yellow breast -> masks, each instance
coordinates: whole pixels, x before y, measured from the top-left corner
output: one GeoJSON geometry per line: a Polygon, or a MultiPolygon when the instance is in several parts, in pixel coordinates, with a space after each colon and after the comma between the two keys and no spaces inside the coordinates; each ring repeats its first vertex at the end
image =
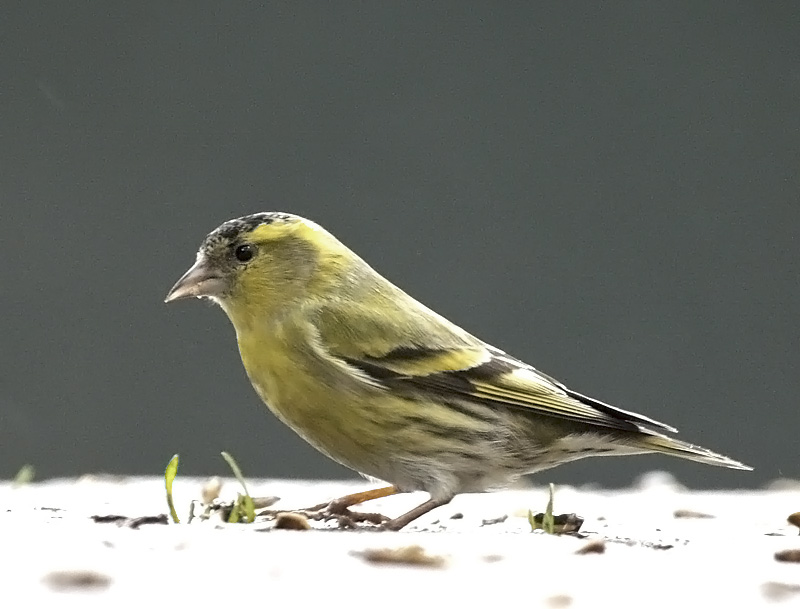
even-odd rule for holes
{"type": "Polygon", "coordinates": [[[374,390],[343,373],[340,366],[325,358],[313,345],[313,337],[305,334],[304,328],[284,324],[255,331],[241,332],[237,327],[237,336],[243,364],[257,393],[275,415],[307,441],[329,457],[362,472],[377,448],[373,440],[382,436],[374,427],[376,419],[370,411],[374,390]]]}

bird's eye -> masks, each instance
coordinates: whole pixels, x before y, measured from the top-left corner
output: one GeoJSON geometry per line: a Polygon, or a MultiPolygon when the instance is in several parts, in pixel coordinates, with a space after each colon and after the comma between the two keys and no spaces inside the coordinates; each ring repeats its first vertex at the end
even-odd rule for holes
{"type": "Polygon", "coordinates": [[[246,262],[252,259],[255,254],[255,247],[251,244],[243,244],[236,247],[234,251],[234,254],[237,260],[241,262],[246,262]]]}

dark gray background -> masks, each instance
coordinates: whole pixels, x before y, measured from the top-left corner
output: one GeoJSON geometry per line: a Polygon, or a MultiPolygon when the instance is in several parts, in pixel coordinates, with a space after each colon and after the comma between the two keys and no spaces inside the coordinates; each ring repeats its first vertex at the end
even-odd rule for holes
{"type": "Polygon", "coordinates": [[[0,476],[30,461],[43,477],[97,471],[158,474],[175,451],[182,454],[182,473],[224,473],[219,450],[232,451],[248,475],[339,476],[351,474],[319,455],[273,418],[256,398],[241,368],[232,329],[220,310],[196,301],[163,306],[165,292],[189,265],[204,234],[226,219],[260,210],[287,210],[316,219],[407,291],[469,330],[588,394],[674,424],[687,438],[755,465],[752,475],[657,457],[583,461],[540,476],[541,481],[625,483],[649,468],[668,468],[690,485],[753,486],[778,476],[798,476],[798,222],[800,218],[800,21],[795,3],[472,3],[169,3],[150,1],[6,4],[0,27],[0,189],[2,314],[0,318],[0,476]]]}

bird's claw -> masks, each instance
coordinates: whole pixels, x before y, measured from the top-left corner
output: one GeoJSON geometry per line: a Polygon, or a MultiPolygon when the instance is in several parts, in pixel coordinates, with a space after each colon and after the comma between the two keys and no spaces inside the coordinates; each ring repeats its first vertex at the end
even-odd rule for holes
{"type": "Polygon", "coordinates": [[[302,514],[311,520],[322,521],[337,520],[340,528],[357,528],[358,523],[367,523],[375,525],[381,525],[391,519],[379,513],[369,512],[355,512],[350,510],[348,506],[335,501],[330,502],[316,505],[298,512],[302,514]]]}

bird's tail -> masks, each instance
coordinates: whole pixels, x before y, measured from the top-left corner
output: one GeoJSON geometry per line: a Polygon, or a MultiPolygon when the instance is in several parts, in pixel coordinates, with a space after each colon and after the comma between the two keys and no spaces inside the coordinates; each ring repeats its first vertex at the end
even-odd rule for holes
{"type": "Polygon", "coordinates": [[[697,445],[695,445],[658,434],[641,437],[640,445],[644,448],[653,452],[662,453],[715,466],[744,470],[752,470],[753,468],[735,460],[697,445]]]}

